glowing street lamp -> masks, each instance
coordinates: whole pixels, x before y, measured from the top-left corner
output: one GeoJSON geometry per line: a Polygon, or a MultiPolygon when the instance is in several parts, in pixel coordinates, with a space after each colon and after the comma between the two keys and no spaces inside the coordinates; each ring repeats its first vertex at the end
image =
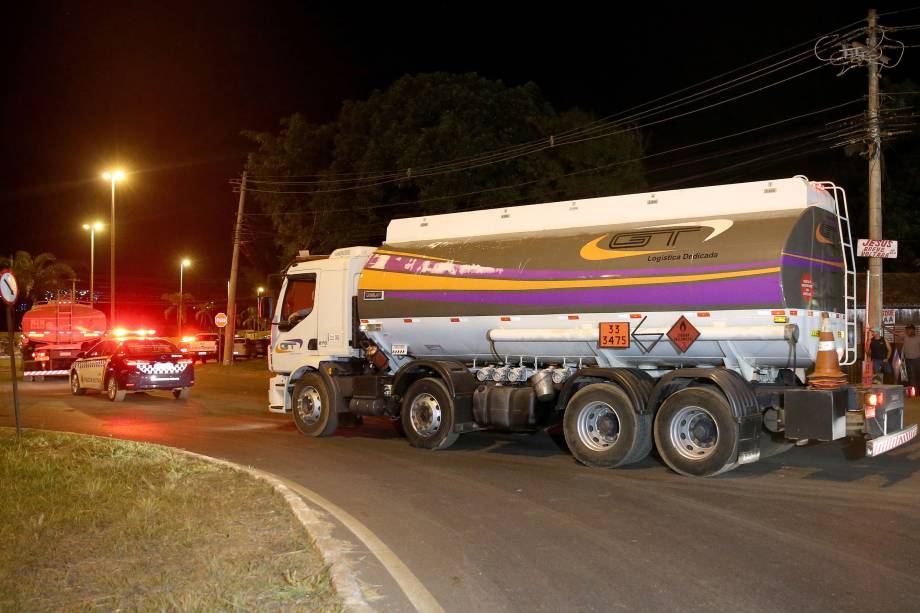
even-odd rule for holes
{"type": "Polygon", "coordinates": [[[184,317],[184,305],[183,282],[183,278],[184,268],[189,267],[192,262],[187,258],[181,260],[180,265],[179,309],[177,318],[178,324],[178,336],[182,337],[182,329],[184,317]]]}
{"type": "Polygon", "coordinates": [[[115,190],[116,182],[124,180],[125,174],[123,170],[117,169],[104,172],[101,177],[111,183],[111,208],[110,231],[110,303],[110,325],[114,325],[115,319],[115,190]]]}
{"type": "Polygon", "coordinates": [[[82,226],[84,230],[89,230],[91,234],[91,255],[90,278],[90,305],[94,304],[94,238],[95,232],[103,229],[103,224],[99,222],[95,222],[91,224],[83,224],[82,226]]]}

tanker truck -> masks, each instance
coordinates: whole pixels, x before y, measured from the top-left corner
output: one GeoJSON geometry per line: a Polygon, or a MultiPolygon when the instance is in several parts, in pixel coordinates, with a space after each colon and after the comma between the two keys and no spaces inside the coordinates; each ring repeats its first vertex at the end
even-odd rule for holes
{"type": "Polygon", "coordinates": [[[416,448],[445,449],[465,433],[487,429],[531,433],[550,426],[559,428],[577,461],[593,467],[621,467],[644,459],[654,447],[670,469],[688,476],[711,476],[759,459],[764,448],[853,437],[864,440],[866,455],[877,456],[916,437],[917,425],[904,426],[904,387],[848,385],[838,367],[856,362],[855,265],[844,189],[798,176],[786,179],[539,204],[391,220],[383,246],[341,248],[324,257],[303,252],[286,271],[271,325],[269,410],[291,414],[299,430],[307,436],[329,436],[344,416],[390,416],[416,448]],[[805,375],[817,366],[822,372],[825,385],[810,384],[805,375]]]}
{"type": "Polygon", "coordinates": [[[87,303],[78,302],[69,297],[60,297],[56,299],[38,303],[24,314],[22,322],[22,350],[24,365],[24,377],[25,381],[42,380],[49,376],[69,377],[71,365],[86,343],[99,340],[108,328],[105,314],[87,303]]]}

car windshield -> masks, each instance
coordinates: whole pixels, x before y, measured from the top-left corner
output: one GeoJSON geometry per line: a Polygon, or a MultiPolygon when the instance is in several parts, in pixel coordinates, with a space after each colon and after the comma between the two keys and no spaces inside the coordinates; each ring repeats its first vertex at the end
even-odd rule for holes
{"type": "Polygon", "coordinates": [[[161,339],[140,339],[136,340],[126,340],[123,345],[125,352],[129,355],[139,355],[162,354],[178,353],[180,351],[171,343],[161,339]]]}

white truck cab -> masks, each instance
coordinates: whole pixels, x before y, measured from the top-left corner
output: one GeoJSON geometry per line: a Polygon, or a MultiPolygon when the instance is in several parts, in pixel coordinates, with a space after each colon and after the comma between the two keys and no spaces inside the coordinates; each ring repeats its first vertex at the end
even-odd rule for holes
{"type": "Polygon", "coordinates": [[[278,374],[270,381],[270,411],[283,412],[290,410],[290,393],[285,393],[291,380],[296,380],[305,369],[318,369],[320,362],[344,360],[360,355],[353,346],[354,300],[361,271],[374,251],[374,247],[353,247],[335,250],[330,256],[312,256],[303,251],[288,270],[271,323],[271,349],[269,353],[269,369],[278,374]]]}

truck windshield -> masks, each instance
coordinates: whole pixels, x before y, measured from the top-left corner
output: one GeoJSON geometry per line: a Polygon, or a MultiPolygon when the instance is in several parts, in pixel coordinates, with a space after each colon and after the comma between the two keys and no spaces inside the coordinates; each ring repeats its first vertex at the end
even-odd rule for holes
{"type": "Polygon", "coordinates": [[[282,302],[282,310],[280,316],[280,321],[287,321],[292,315],[296,314],[299,319],[306,317],[312,310],[314,305],[316,282],[316,278],[314,274],[306,277],[288,279],[283,301],[282,302]]]}
{"type": "Polygon", "coordinates": [[[179,350],[172,344],[164,340],[145,339],[141,340],[131,340],[125,341],[123,347],[127,355],[140,355],[179,353],[179,350]]]}

